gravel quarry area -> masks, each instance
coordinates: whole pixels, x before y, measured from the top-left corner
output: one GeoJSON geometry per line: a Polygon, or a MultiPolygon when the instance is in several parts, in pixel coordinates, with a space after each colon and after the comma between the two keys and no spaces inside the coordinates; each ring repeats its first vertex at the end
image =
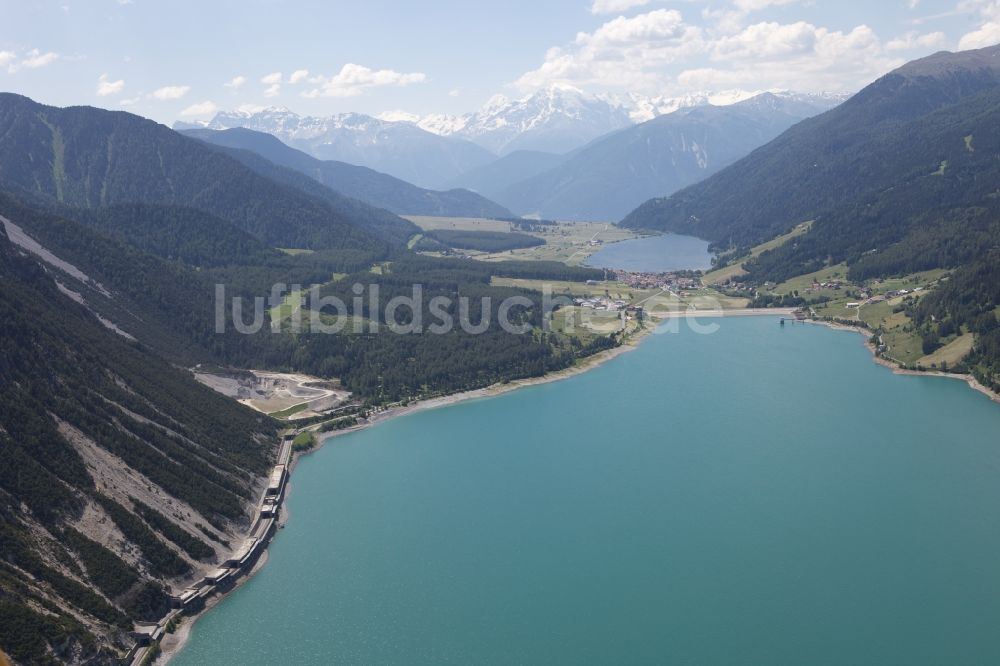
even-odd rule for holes
{"type": "Polygon", "coordinates": [[[195,368],[194,374],[197,380],[216,391],[263,413],[272,414],[304,406],[289,418],[305,418],[330,409],[348,400],[351,393],[342,389],[334,382],[303,374],[256,371],[244,371],[222,374],[202,372],[195,368]]]}

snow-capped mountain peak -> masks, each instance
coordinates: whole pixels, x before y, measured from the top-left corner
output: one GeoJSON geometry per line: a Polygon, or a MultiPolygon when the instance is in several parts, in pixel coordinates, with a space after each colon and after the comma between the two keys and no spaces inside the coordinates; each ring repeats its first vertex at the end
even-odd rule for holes
{"type": "Polygon", "coordinates": [[[520,150],[566,154],[599,137],[680,110],[704,105],[723,106],[744,103],[766,110],[786,111],[794,107],[804,116],[830,108],[846,98],[842,95],[798,93],[773,89],[763,96],[759,91],[735,90],[691,93],[679,96],[650,96],[635,94],[590,94],[571,86],[553,85],[515,99],[502,95],[493,96],[477,111],[457,116],[439,114],[420,116],[403,111],[390,111],[375,116],[346,112],[323,117],[301,116],[284,107],[244,107],[218,114],[204,126],[214,130],[243,127],[271,134],[322,159],[335,159],[372,167],[425,186],[443,182],[443,178],[427,179],[430,172],[458,174],[459,165],[484,163],[492,155],[504,155],[520,150]],[[425,162],[421,154],[433,155],[434,169],[413,166],[425,162]]]}
{"type": "MultiPolygon", "coordinates": [[[[464,138],[500,154],[526,149],[560,153],[568,152],[604,134],[686,108],[709,105],[727,107],[753,98],[766,91],[731,90],[694,92],[676,96],[652,96],[633,93],[619,94],[590,94],[569,85],[552,85],[516,99],[501,95],[492,96],[478,111],[461,115],[431,114],[415,120],[417,126],[434,134],[464,138]]],[[[817,106],[832,105],[846,98],[842,95],[814,95],[775,90],[770,92],[787,101],[793,100],[817,106]]]]}
{"type": "Polygon", "coordinates": [[[433,188],[455,177],[466,170],[484,164],[495,157],[490,152],[468,142],[434,135],[415,125],[416,116],[402,112],[392,112],[379,118],[363,114],[347,112],[323,117],[300,115],[281,107],[263,108],[247,108],[218,113],[207,125],[207,129],[222,130],[240,127],[271,134],[290,146],[304,151],[319,159],[341,161],[374,169],[421,186],[433,188]]]}
{"type": "Polygon", "coordinates": [[[552,152],[565,152],[608,132],[630,125],[632,121],[622,107],[568,85],[553,85],[516,99],[500,95],[492,96],[478,111],[458,116],[432,115],[423,118],[416,124],[427,131],[446,136],[457,135],[501,154],[520,149],[542,150],[552,152]]]}

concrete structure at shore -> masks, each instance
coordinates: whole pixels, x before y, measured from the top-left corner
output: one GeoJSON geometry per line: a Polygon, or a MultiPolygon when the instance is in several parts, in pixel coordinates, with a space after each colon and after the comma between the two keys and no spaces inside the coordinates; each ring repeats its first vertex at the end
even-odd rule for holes
{"type": "Polygon", "coordinates": [[[277,462],[270,475],[268,485],[255,510],[254,520],[249,535],[236,550],[199,581],[171,597],[172,610],[157,623],[137,625],[131,635],[136,642],[120,662],[134,666],[141,664],[158,649],[160,641],[167,632],[169,626],[185,615],[195,615],[204,609],[208,599],[233,588],[238,580],[251,572],[277,529],[280,510],[288,477],[288,469],[291,458],[293,434],[283,438],[277,462]]]}

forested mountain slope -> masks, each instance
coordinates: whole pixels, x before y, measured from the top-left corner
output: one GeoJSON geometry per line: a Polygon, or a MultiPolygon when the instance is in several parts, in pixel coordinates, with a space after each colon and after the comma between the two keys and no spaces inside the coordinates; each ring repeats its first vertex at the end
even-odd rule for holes
{"type": "Polygon", "coordinates": [[[339,379],[359,400],[377,403],[478,387],[567,367],[577,358],[616,344],[610,337],[586,343],[542,334],[510,335],[499,327],[496,310],[508,295],[528,297],[533,304],[513,316],[539,329],[542,315],[537,293],[490,286],[491,275],[581,280],[601,276],[599,271],[543,262],[499,263],[434,259],[400,252],[376,274],[369,271],[370,259],[359,262],[347,278],[331,282],[331,269],[316,258],[318,273],[302,282],[326,283],[323,293],[353,303],[352,284],[378,285],[382,295],[350,313],[375,323],[378,330],[334,335],[274,331],[267,325],[255,335],[214,332],[213,283],[223,271],[233,271],[231,289],[243,284],[256,288],[284,272],[308,270],[315,255],[290,259],[229,230],[236,248],[244,247],[255,262],[215,267],[199,250],[155,233],[158,223],[178,231],[203,214],[186,208],[128,206],[76,212],[99,215],[85,226],[51,210],[36,210],[5,193],[0,196],[0,312],[6,321],[0,341],[0,505],[0,648],[19,662],[112,663],[132,643],[126,634],[135,620],[160,618],[166,610],[166,584],[178,590],[234,544],[275,447],[275,424],[196,383],[189,374],[164,360],[152,347],[188,363],[201,358],[240,367],[296,369],[339,379]],[[390,333],[380,311],[391,297],[410,294],[414,283],[422,284],[428,296],[469,297],[473,322],[490,319],[485,331],[476,335],[457,328],[443,335],[390,333]],[[149,251],[176,256],[170,261],[103,234],[142,219],[149,251]]]}
{"type": "MultiPolygon", "coordinates": [[[[938,54],[908,64],[878,80],[835,109],[802,122],[720,173],[669,197],[649,200],[621,221],[626,227],[670,230],[693,234],[714,241],[718,246],[735,245],[745,248],[783,233],[802,221],[818,218],[829,211],[919,176],[929,167],[932,174],[949,155],[942,153],[942,143],[926,146],[913,140],[909,132],[923,131],[922,140],[933,138],[934,127],[921,123],[921,119],[995,88],[1000,82],[1000,46],[971,52],[938,54]]],[[[952,123],[964,114],[967,127],[989,132],[989,127],[975,119],[981,109],[970,106],[967,112],[956,110],[951,114],[952,123]]],[[[950,147],[981,160],[981,152],[966,151],[964,139],[950,147]]]]}
{"type": "MultiPolygon", "coordinates": [[[[400,245],[411,225],[384,211],[345,198],[302,174],[259,158],[253,169],[209,146],[133,116],[90,109],[52,109],[9,94],[0,97],[0,355],[0,649],[18,662],[113,663],[131,643],[126,634],[135,620],[161,618],[167,606],[166,586],[181,589],[232,547],[244,528],[276,446],[276,423],[199,385],[183,367],[204,361],[232,367],[301,371],[339,380],[360,403],[381,404],[481,387],[565,368],[580,358],[618,343],[613,336],[580,339],[545,332],[539,293],[490,285],[493,276],[582,281],[602,277],[601,271],[548,262],[481,262],[416,256],[400,245]],[[240,334],[224,310],[225,332],[217,330],[216,287],[250,305],[276,283],[316,285],[349,305],[345,316],[365,322],[361,331],[333,334],[285,328],[265,309],[257,333],[240,334]],[[416,312],[430,320],[429,298],[447,296],[456,315],[459,297],[470,298],[470,323],[486,322],[481,332],[393,334],[384,312],[390,297],[411,294],[416,283],[425,290],[416,312]],[[507,296],[523,297],[512,316],[531,330],[515,336],[500,327],[498,311],[507,296]],[[368,227],[337,212],[340,199],[387,222],[383,228],[368,227]],[[312,245],[316,251],[290,255],[274,247],[312,245]],[[355,283],[373,294],[357,305],[355,283]]],[[[307,298],[302,313],[321,306],[307,298]]]]}
{"type": "Polygon", "coordinates": [[[56,284],[53,271],[17,250],[0,231],[0,309],[5,325],[0,340],[0,525],[0,648],[19,663],[40,663],[53,658],[68,662],[111,663],[132,644],[127,634],[134,620],[160,618],[166,609],[165,583],[183,584],[214,559],[217,549],[247,523],[252,498],[276,446],[275,426],[269,420],[199,385],[187,372],[172,367],[142,345],[104,327],[89,310],[56,284]]]}
{"type": "Polygon", "coordinates": [[[342,196],[338,201],[310,195],[260,175],[229,156],[153,122],[134,115],[85,107],[55,108],[38,104],[25,97],[0,93],[0,180],[5,188],[64,205],[83,208],[135,203],[192,207],[225,220],[271,246],[369,249],[384,245],[376,226],[398,227],[397,238],[410,232],[409,222],[342,196]]]}
{"type": "MultiPolygon", "coordinates": [[[[601,271],[549,262],[490,262],[422,257],[400,250],[372,273],[373,256],[318,253],[290,257],[258,248],[262,258],[241,263],[236,255],[221,255],[235,263],[219,266],[170,261],[115,240],[63,216],[32,209],[0,193],[0,214],[15,224],[36,243],[76,270],[50,269],[66,290],[114,327],[184,364],[207,361],[234,366],[298,371],[337,378],[360,399],[381,402],[473,388],[564,367],[586,351],[569,339],[504,333],[497,320],[497,309],[506,296],[527,294],[537,302],[537,293],[490,287],[491,276],[583,281],[602,277],[601,271]],[[380,324],[374,333],[367,326],[360,333],[322,334],[296,333],[264,326],[254,335],[239,334],[230,323],[222,335],[215,330],[215,284],[226,285],[226,298],[243,297],[247,317],[251,317],[253,296],[268,296],[274,283],[326,286],[323,291],[337,293],[351,314],[380,324]],[[490,328],[484,334],[465,333],[458,325],[450,335],[398,335],[385,328],[384,307],[391,295],[412,295],[413,285],[422,285],[425,308],[434,294],[450,297],[455,315],[459,296],[470,298],[474,306],[484,296],[491,300],[490,328]],[[379,292],[380,311],[371,311],[367,295],[360,310],[354,309],[354,284],[373,294],[379,292]],[[347,274],[334,282],[334,273],[347,274]]],[[[112,217],[96,222],[109,232],[151,211],[112,208],[99,212],[112,217]]],[[[171,223],[168,217],[187,209],[153,209],[170,228],[183,228],[185,217],[171,223]]],[[[532,324],[540,327],[541,303],[531,309],[532,324]]],[[[155,234],[148,250],[164,253],[155,234]]],[[[478,323],[480,314],[473,312],[471,320],[478,323]]]]}
{"type": "Polygon", "coordinates": [[[235,128],[227,130],[184,130],[183,134],[225,148],[241,149],[228,153],[239,160],[243,150],[250,151],[278,165],[292,169],[306,175],[334,191],[397,214],[462,217],[508,217],[512,215],[510,211],[482,196],[464,189],[452,189],[445,191],[428,190],[372,169],[332,160],[320,160],[288,146],[272,135],[243,128],[235,128]]]}
{"type": "Polygon", "coordinates": [[[718,250],[731,252],[731,261],[740,261],[747,247],[774,237],[803,222],[813,220],[809,231],[742,264],[746,273],[737,279],[753,285],[771,284],[845,263],[851,280],[858,283],[935,269],[951,270],[937,289],[902,306],[928,351],[936,348],[939,340],[974,332],[974,352],[961,364],[986,384],[1000,389],[1000,333],[996,322],[1000,298],[997,248],[1000,237],[1000,46],[975,51],[939,54],[913,62],[881,78],[839,108],[802,123],[712,178],[667,198],[649,201],[623,220],[625,226],[680,231],[711,239],[718,250]]]}

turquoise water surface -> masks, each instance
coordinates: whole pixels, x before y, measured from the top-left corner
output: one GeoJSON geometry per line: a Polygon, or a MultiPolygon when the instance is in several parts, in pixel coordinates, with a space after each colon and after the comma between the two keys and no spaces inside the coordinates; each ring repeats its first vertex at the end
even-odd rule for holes
{"type": "Polygon", "coordinates": [[[585,265],[600,268],[610,268],[641,272],[664,272],[684,270],[702,270],[710,268],[712,264],[712,254],[708,251],[709,242],[695,237],[673,234],[666,234],[623,241],[603,246],[599,251],[587,258],[585,265]]]}
{"type": "Polygon", "coordinates": [[[198,664],[851,664],[1000,664],[1000,407],[956,380],[898,376],[873,363],[859,335],[802,325],[780,327],[776,318],[723,319],[714,335],[697,335],[682,324],[678,333],[650,336],[638,349],[574,378],[407,416],[331,441],[295,468],[288,526],[276,536],[264,569],[196,623],[189,643],[172,664],[198,664]]]}

